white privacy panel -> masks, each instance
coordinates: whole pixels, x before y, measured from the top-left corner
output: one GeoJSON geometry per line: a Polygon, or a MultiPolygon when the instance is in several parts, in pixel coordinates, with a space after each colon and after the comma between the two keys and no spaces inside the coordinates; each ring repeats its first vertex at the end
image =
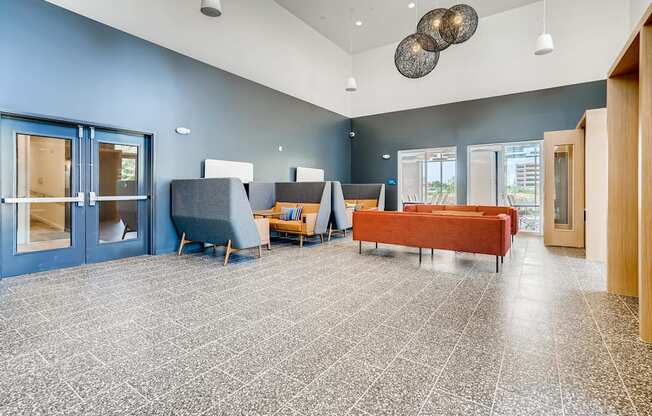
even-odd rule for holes
{"type": "Polygon", "coordinates": [[[204,178],[239,178],[244,183],[253,182],[254,174],[254,167],[252,163],[220,160],[206,159],[205,162],[205,167],[204,178]]]}
{"type": "Polygon", "coordinates": [[[324,170],[322,169],[315,169],[311,168],[297,167],[296,174],[296,182],[323,182],[325,177],[324,170]]]}

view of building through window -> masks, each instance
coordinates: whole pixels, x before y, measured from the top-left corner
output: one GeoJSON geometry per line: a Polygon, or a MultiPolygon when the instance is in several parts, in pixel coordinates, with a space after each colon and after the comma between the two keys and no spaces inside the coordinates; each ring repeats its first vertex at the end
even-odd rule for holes
{"type": "Polygon", "coordinates": [[[504,161],[505,177],[505,191],[508,204],[517,208],[519,212],[520,228],[525,231],[541,232],[542,194],[541,190],[542,178],[542,167],[541,146],[540,142],[536,142],[505,145],[504,161]]]}

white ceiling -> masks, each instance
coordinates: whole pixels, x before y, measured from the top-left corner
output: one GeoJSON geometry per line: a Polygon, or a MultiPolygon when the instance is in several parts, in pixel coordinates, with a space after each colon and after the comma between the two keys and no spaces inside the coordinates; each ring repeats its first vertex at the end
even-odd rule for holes
{"type": "MultiPolygon", "coordinates": [[[[416,19],[416,8],[409,9],[407,4],[414,0],[274,0],[279,4],[345,50],[350,51],[351,28],[353,27],[353,52],[357,53],[388,44],[397,42],[414,31],[416,19]],[[350,24],[352,8],[354,21],[361,20],[364,24],[360,27],[350,24]]],[[[463,3],[471,5],[477,10],[480,17],[488,16],[536,2],[541,0],[467,0],[463,3]]],[[[460,0],[421,0],[417,2],[419,18],[431,9],[439,7],[450,7],[461,2],[460,0]]]]}

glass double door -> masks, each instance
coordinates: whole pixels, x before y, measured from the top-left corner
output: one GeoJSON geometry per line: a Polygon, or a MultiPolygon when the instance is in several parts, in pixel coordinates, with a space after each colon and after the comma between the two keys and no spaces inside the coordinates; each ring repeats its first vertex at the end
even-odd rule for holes
{"type": "Polygon", "coordinates": [[[149,253],[149,144],[146,137],[87,127],[7,117],[1,117],[0,122],[0,188],[2,199],[0,207],[0,273],[4,277],[149,253]]]}

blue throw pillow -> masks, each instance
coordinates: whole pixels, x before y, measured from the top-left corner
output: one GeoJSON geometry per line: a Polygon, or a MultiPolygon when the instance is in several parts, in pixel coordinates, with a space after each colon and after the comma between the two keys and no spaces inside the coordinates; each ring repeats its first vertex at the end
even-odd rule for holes
{"type": "Polygon", "coordinates": [[[297,207],[299,208],[294,209],[292,220],[296,221],[300,221],[302,217],[302,207],[297,207]]]}
{"type": "Polygon", "coordinates": [[[281,208],[281,212],[280,219],[286,221],[292,220],[292,217],[294,209],[292,208],[281,208]]]}

